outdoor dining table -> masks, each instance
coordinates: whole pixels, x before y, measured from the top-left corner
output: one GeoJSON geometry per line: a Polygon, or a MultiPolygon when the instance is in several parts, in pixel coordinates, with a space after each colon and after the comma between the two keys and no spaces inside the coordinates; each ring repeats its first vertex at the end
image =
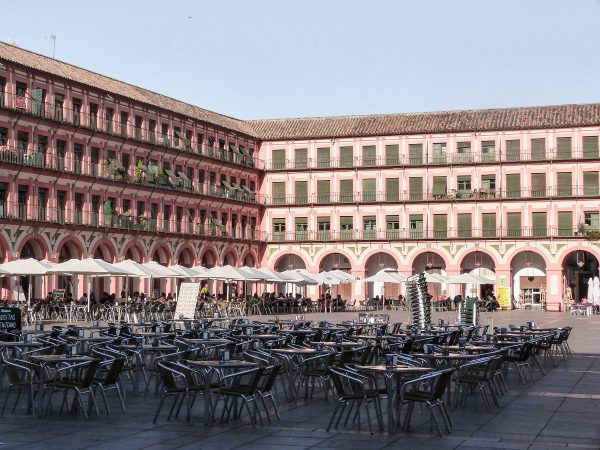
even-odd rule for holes
{"type": "Polygon", "coordinates": [[[139,369],[144,367],[146,363],[147,355],[150,355],[150,361],[147,362],[151,364],[160,353],[174,353],[178,350],[176,346],[163,344],[156,345],[150,345],[148,344],[140,345],[123,344],[118,347],[130,354],[134,360],[135,374],[133,377],[133,386],[134,396],[139,395],[139,386],[141,370],[139,369]]]}
{"type": "MultiPolygon", "coordinates": [[[[214,360],[187,360],[186,363],[191,367],[198,370],[199,372],[205,387],[205,392],[207,396],[212,396],[212,392],[210,388],[212,381],[212,375],[217,374],[219,385],[223,377],[224,372],[228,372],[253,368],[258,366],[258,364],[250,361],[229,359],[228,361],[214,360]]],[[[205,424],[208,425],[212,414],[211,410],[212,400],[208,398],[204,401],[205,409],[205,424]]]]}
{"type": "MultiPolygon", "coordinates": [[[[453,351],[445,355],[439,352],[436,352],[432,354],[422,353],[414,353],[411,355],[421,358],[426,359],[437,369],[441,368],[454,367],[458,366],[465,362],[482,357],[482,353],[475,354],[461,353],[453,351]]],[[[495,349],[491,348],[487,351],[491,352],[495,351],[495,349]]]]}
{"type": "Polygon", "coordinates": [[[298,366],[293,363],[296,358],[302,358],[320,355],[331,354],[331,351],[323,350],[319,350],[312,348],[303,348],[287,347],[285,348],[271,349],[270,352],[284,357],[282,358],[286,368],[286,373],[288,377],[289,389],[287,389],[289,400],[294,401],[297,395],[297,387],[295,383],[296,379],[298,366]]]}
{"type": "Polygon", "coordinates": [[[358,342],[350,341],[344,341],[340,342],[332,341],[326,341],[322,342],[310,342],[309,344],[312,346],[317,346],[320,344],[322,344],[327,347],[334,347],[340,349],[346,349],[350,348],[351,349],[364,346],[363,345],[363,344],[358,342]]]}
{"type": "Polygon", "coordinates": [[[403,380],[406,381],[406,377],[410,378],[434,371],[432,367],[416,367],[405,365],[382,365],[365,366],[357,365],[353,367],[359,371],[373,373],[382,375],[386,386],[387,393],[388,433],[394,433],[396,421],[394,404],[395,396],[403,380]]]}
{"type": "Polygon", "coordinates": [[[464,352],[468,354],[471,353],[481,353],[492,352],[496,350],[493,344],[488,345],[467,345],[463,347],[456,345],[447,346],[448,350],[455,352],[464,352]]]}

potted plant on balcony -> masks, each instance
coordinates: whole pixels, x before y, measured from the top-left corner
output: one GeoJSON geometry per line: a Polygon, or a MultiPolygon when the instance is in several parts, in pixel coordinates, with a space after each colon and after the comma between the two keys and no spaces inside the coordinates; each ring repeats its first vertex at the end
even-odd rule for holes
{"type": "Polygon", "coordinates": [[[134,172],[133,181],[138,183],[143,181],[145,177],[145,174],[146,168],[142,162],[143,161],[138,161],[134,169],[134,172]]]}
{"type": "Polygon", "coordinates": [[[110,179],[115,179],[116,175],[118,174],[119,168],[117,161],[114,159],[108,159],[104,167],[104,175],[110,179]]]}

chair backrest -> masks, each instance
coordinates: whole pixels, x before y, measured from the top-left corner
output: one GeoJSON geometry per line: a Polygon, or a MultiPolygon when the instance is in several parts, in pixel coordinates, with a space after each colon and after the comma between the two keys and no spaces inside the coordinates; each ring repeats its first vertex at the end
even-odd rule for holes
{"type": "Polygon", "coordinates": [[[112,385],[117,383],[122,369],[125,363],[125,358],[115,358],[112,362],[104,380],[102,384],[108,385],[112,385]]]}
{"type": "Polygon", "coordinates": [[[353,362],[355,355],[355,351],[353,350],[346,350],[348,351],[343,351],[339,353],[339,357],[337,361],[337,365],[342,366],[353,362]]]}
{"type": "Polygon", "coordinates": [[[100,359],[94,359],[85,367],[85,371],[81,379],[81,387],[87,387],[91,386],[92,382],[93,382],[96,375],[97,370],[100,365],[101,361],[100,359]]]}
{"type": "Polygon", "coordinates": [[[265,368],[263,372],[261,381],[258,389],[262,392],[267,392],[271,391],[278,376],[282,368],[282,364],[275,364],[277,365],[272,365],[265,368]]]}

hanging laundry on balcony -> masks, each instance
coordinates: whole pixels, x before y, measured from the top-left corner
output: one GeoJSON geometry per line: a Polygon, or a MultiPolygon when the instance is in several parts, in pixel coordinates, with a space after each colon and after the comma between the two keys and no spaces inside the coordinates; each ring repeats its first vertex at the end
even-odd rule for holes
{"type": "Polygon", "coordinates": [[[168,177],[170,181],[173,186],[177,187],[181,185],[181,183],[179,179],[175,174],[174,172],[169,169],[164,169],[164,172],[168,177]]]}
{"type": "Polygon", "coordinates": [[[22,109],[26,109],[27,108],[27,104],[26,99],[24,96],[18,96],[17,95],[15,104],[16,108],[22,109]]]}

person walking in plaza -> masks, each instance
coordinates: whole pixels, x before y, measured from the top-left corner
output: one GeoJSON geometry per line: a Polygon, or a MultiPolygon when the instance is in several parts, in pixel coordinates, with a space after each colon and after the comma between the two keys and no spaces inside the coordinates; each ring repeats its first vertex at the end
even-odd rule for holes
{"type": "Polygon", "coordinates": [[[460,309],[460,305],[463,299],[460,293],[458,293],[454,298],[455,311],[460,309]]]}

